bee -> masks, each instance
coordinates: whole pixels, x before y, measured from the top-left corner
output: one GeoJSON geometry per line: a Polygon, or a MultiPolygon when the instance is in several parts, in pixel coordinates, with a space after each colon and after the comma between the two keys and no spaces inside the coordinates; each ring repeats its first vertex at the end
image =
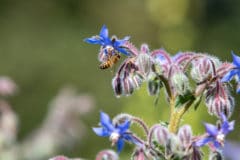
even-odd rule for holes
{"type": "Polygon", "coordinates": [[[120,57],[121,57],[119,53],[116,53],[112,55],[108,55],[108,56],[107,60],[100,64],[99,67],[101,69],[106,69],[113,66],[115,64],[119,61],[120,57]]]}

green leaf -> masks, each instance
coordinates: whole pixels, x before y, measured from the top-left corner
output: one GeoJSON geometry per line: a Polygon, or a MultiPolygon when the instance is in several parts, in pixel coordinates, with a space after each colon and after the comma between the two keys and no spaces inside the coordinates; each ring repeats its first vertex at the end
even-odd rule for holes
{"type": "Polygon", "coordinates": [[[187,102],[191,100],[195,100],[195,96],[189,91],[187,91],[186,94],[182,95],[179,95],[176,99],[175,108],[181,107],[182,106],[187,102]]]}

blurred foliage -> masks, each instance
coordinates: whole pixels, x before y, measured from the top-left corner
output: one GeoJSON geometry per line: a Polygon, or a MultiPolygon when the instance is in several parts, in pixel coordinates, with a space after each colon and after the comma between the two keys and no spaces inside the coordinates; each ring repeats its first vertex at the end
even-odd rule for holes
{"type": "MultiPolygon", "coordinates": [[[[71,156],[79,156],[93,159],[95,153],[101,149],[109,147],[109,142],[94,135],[90,127],[97,125],[100,108],[112,116],[122,111],[131,113],[142,118],[151,124],[162,119],[167,120],[168,111],[165,100],[160,100],[159,105],[154,108],[154,97],[149,97],[143,88],[131,97],[116,99],[111,88],[111,79],[114,74],[110,71],[99,71],[98,66],[97,55],[98,47],[83,43],[83,39],[98,33],[102,24],[107,24],[111,34],[115,34],[121,38],[126,35],[130,35],[133,43],[138,47],[142,43],[147,42],[153,50],[162,47],[171,53],[175,53],[179,51],[191,50],[201,52],[206,52],[217,55],[224,61],[231,60],[230,51],[233,50],[239,54],[240,31],[239,8],[240,2],[236,0],[198,0],[194,1],[186,0],[181,1],[175,0],[124,0],[120,1],[112,0],[44,0],[40,1],[34,0],[19,1],[15,0],[0,0],[0,74],[9,76],[15,80],[20,89],[19,94],[10,100],[21,121],[19,138],[21,139],[28,135],[31,130],[39,125],[47,111],[48,102],[54,97],[60,87],[66,84],[74,84],[79,91],[92,94],[96,99],[98,109],[91,116],[83,118],[88,127],[89,136],[70,152],[64,154],[71,156]]],[[[190,122],[194,127],[196,134],[204,129],[201,122],[210,120],[205,107],[200,105],[198,112],[190,111],[182,123],[190,122]]],[[[233,119],[240,121],[239,112],[239,101],[237,103],[233,119]]],[[[238,125],[235,132],[230,137],[240,141],[238,125]]]]}

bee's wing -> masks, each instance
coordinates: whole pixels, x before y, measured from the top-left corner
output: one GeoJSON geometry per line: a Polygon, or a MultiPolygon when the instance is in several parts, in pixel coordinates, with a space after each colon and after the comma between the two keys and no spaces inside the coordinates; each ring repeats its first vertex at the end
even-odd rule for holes
{"type": "Polygon", "coordinates": [[[99,53],[98,56],[98,60],[101,62],[106,62],[109,56],[103,51],[105,50],[101,48],[99,53]]]}

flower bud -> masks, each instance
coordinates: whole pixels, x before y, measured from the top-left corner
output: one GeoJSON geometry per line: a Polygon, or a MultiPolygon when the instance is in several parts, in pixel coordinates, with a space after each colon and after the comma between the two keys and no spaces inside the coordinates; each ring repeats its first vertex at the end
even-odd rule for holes
{"type": "Polygon", "coordinates": [[[191,126],[189,125],[185,125],[181,127],[178,132],[178,136],[181,143],[182,147],[186,149],[187,148],[191,145],[192,133],[191,126]]]}
{"type": "Polygon", "coordinates": [[[136,63],[134,58],[136,58],[131,57],[127,59],[120,65],[120,66],[116,75],[113,79],[112,82],[112,86],[116,96],[119,97],[122,95],[127,96],[131,95],[135,89],[138,89],[142,83],[146,78],[144,77],[146,77],[142,71],[141,72],[137,63],[136,63]]]}
{"type": "Polygon", "coordinates": [[[133,153],[132,158],[132,160],[145,160],[146,158],[145,154],[143,150],[144,149],[138,149],[133,153]]]}
{"type": "Polygon", "coordinates": [[[142,72],[145,77],[147,77],[151,70],[152,64],[153,66],[153,61],[150,55],[149,55],[145,53],[140,53],[136,58],[136,63],[135,63],[138,67],[140,72],[142,72]]]}
{"type": "Polygon", "coordinates": [[[178,72],[178,73],[173,74],[171,78],[171,81],[172,85],[177,93],[180,95],[184,95],[190,88],[189,83],[189,81],[186,75],[182,72],[178,72]]]}
{"type": "Polygon", "coordinates": [[[157,95],[159,92],[159,87],[160,89],[159,84],[157,81],[148,81],[148,91],[149,95],[153,96],[151,95],[157,95]]]}
{"type": "Polygon", "coordinates": [[[132,77],[133,85],[134,83],[134,88],[138,89],[140,87],[144,80],[144,77],[140,74],[136,74],[132,77]]]}
{"type": "Polygon", "coordinates": [[[166,145],[168,142],[171,135],[170,134],[167,128],[163,126],[159,125],[158,126],[154,131],[154,136],[157,143],[163,146],[167,146],[166,145]]]}
{"type": "Polygon", "coordinates": [[[121,78],[119,76],[115,76],[112,81],[112,85],[114,92],[116,96],[116,97],[120,97],[121,94],[122,96],[123,91],[122,82],[121,78]]]}
{"type": "Polygon", "coordinates": [[[108,149],[106,150],[101,151],[97,154],[96,159],[97,160],[118,160],[119,158],[117,154],[118,153],[113,152],[115,151],[109,150],[108,149]]]}
{"type": "Polygon", "coordinates": [[[127,78],[124,78],[122,82],[123,90],[123,94],[127,96],[131,95],[133,93],[135,86],[135,85],[131,78],[129,77],[125,77],[127,78]]]}
{"type": "Polygon", "coordinates": [[[212,76],[216,73],[213,72],[216,72],[216,68],[222,63],[217,59],[218,58],[212,57],[207,56],[192,62],[193,66],[191,72],[191,77],[198,83],[203,81],[209,78],[210,77],[214,77],[212,76]]]}
{"type": "Polygon", "coordinates": [[[160,88],[164,87],[163,86],[163,85],[159,78],[155,76],[157,75],[154,74],[149,74],[152,76],[149,76],[149,77],[147,85],[148,87],[148,92],[150,96],[159,94],[160,88]]]}
{"type": "Polygon", "coordinates": [[[209,155],[209,160],[223,160],[224,159],[221,153],[220,153],[216,151],[215,152],[211,152],[209,155]]]}
{"type": "Polygon", "coordinates": [[[232,114],[234,109],[234,105],[235,105],[234,99],[230,94],[226,87],[222,86],[221,84],[217,84],[214,88],[213,86],[207,90],[205,102],[208,109],[209,114],[213,114],[220,118],[221,118],[221,114],[223,113],[228,117],[230,117],[232,114]]]}
{"type": "Polygon", "coordinates": [[[142,44],[141,47],[140,51],[142,52],[140,53],[144,53],[148,54],[150,52],[149,48],[147,44],[142,44]]]}
{"type": "Polygon", "coordinates": [[[171,136],[169,141],[168,143],[170,144],[167,144],[167,147],[169,151],[168,150],[169,154],[172,153],[178,154],[182,155],[183,154],[182,152],[184,151],[180,150],[181,147],[181,143],[179,139],[175,134],[171,134],[171,136]]]}

